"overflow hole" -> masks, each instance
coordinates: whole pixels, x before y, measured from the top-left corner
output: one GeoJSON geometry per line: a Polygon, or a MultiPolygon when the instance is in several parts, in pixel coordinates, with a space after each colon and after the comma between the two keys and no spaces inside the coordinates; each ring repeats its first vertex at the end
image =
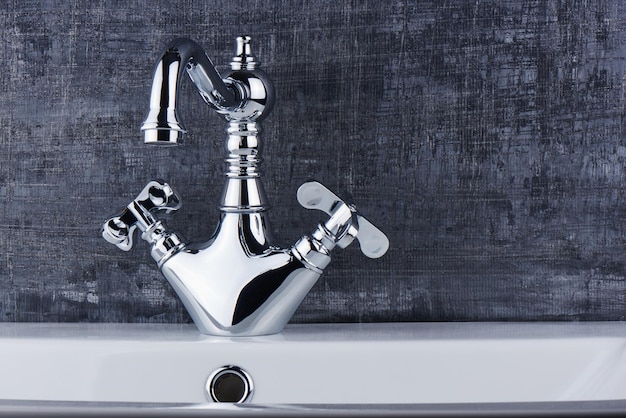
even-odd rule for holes
{"type": "Polygon", "coordinates": [[[252,380],[246,371],[236,366],[230,366],[222,367],[213,372],[207,381],[206,388],[208,398],[214,402],[223,403],[242,403],[249,402],[251,398],[253,390],[252,380]]]}

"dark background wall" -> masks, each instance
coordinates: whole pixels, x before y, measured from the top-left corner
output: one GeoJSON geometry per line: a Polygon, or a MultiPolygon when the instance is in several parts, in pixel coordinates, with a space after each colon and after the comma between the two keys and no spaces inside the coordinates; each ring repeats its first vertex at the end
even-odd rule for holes
{"type": "Polygon", "coordinates": [[[179,322],[189,320],[182,305],[153,264],[142,242],[126,254],[100,239],[99,226],[138,193],[148,180],[158,177],[168,180],[182,195],[185,207],[167,219],[170,226],[195,242],[209,237],[218,219],[217,203],[223,182],[225,122],[206,107],[189,82],[183,82],[182,114],[189,131],[185,147],[158,149],[142,145],[139,128],[147,107],[152,68],[164,45],[176,36],[189,36],[201,43],[222,71],[233,54],[234,37],[244,33],[253,36],[257,55],[274,81],[279,101],[265,124],[264,174],[277,238],[287,246],[312,229],[320,217],[297,206],[296,188],[310,176],[337,190],[348,190],[368,217],[386,231],[392,243],[389,253],[379,261],[364,258],[356,245],[335,253],[334,261],[293,318],[297,322],[445,320],[620,320],[625,318],[626,145],[624,141],[624,82],[626,58],[626,3],[620,1],[272,1],[89,1],[0,1],[0,321],[88,321],[179,322]]]}

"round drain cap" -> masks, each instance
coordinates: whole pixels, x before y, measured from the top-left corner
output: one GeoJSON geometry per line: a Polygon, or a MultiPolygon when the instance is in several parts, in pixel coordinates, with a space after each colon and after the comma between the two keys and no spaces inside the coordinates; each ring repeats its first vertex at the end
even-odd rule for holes
{"type": "Polygon", "coordinates": [[[210,400],[220,403],[245,403],[250,401],[253,391],[253,386],[252,379],[246,371],[236,366],[228,365],[230,366],[224,366],[214,371],[209,377],[207,381],[206,388],[207,395],[210,400]]]}

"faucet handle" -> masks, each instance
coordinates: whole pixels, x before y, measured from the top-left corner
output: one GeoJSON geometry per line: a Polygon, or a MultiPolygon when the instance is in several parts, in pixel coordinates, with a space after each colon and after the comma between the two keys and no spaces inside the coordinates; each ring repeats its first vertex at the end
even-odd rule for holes
{"type": "Polygon", "coordinates": [[[316,209],[324,212],[331,217],[322,227],[326,234],[330,234],[335,244],[344,249],[357,237],[362,253],[370,258],[378,258],[385,254],[389,247],[389,241],[385,234],[357,211],[355,205],[348,203],[340,198],[321,183],[314,181],[310,181],[301,185],[297,192],[297,200],[305,209],[316,209]]]}
{"type": "Polygon", "coordinates": [[[102,230],[102,235],[104,239],[125,251],[129,251],[133,245],[133,238],[134,232],[138,227],[143,233],[161,223],[152,216],[151,212],[155,210],[162,210],[167,213],[179,209],[181,206],[180,198],[169,185],[161,180],[156,180],[148,183],[137,197],[122,211],[120,215],[107,220],[104,224],[102,230]]]}

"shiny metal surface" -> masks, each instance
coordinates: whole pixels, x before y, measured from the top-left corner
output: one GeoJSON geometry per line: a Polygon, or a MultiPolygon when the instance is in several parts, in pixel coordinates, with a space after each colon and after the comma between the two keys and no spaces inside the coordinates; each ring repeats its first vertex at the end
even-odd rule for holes
{"type": "Polygon", "coordinates": [[[185,38],[175,39],[167,46],[155,67],[150,99],[150,109],[141,128],[144,133],[144,142],[149,144],[168,145],[176,145],[186,131],[177,111],[178,93],[183,74],[186,72],[207,104],[230,120],[243,121],[259,121],[271,110],[274,100],[273,87],[267,75],[259,68],[259,64],[252,53],[249,37],[238,37],[237,41],[236,54],[231,63],[231,73],[223,79],[203,50],[196,42],[185,38]]]}
{"type": "Polygon", "coordinates": [[[205,101],[216,108],[235,108],[240,101],[237,90],[226,85],[210,60],[199,45],[190,39],[180,38],[172,41],[163,53],[155,68],[154,73],[150,99],[150,110],[141,128],[145,135],[145,142],[159,144],[176,144],[181,135],[185,130],[176,109],[178,98],[178,87],[182,78],[184,68],[205,101]]]}
{"type": "Polygon", "coordinates": [[[158,260],[163,260],[177,250],[183,247],[182,240],[174,233],[166,232],[164,224],[153,217],[152,212],[159,210],[167,213],[177,210],[181,205],[180,199],[167,183],[160,181],[152,181],[147,184],[139,195],[119,215],[108,220],[103,224],[102,235],[104,239],[125,251],[132,249],[134,232],[138,227],[142,234],[142,238],[152,245],[153,257],[158,260]]]}
{"type": "Polygon", "coordinates": [[[178,234],[168,231],[163,222],[154,218],[152,213],[158,210],[170,212],[180,208],[180,199],[167,183],[153,180],[119,215],[105,222],[101,235],[108,241],[127,251],[133,246],[133,231],[139,227],[142,238],[151,245],[151,253],[166,278],[180,297],[200,331],[205,334],[235,336],[273,334],[281,331],[330,261],[330,252],[337,246],[344,249],[356,238],[360,243],[362,253],[371,258],[378,258],[388,250],[389,243],[385,235],[358,212],[354,205],[343,201],[319,182],[303,183],[298,192],[298,200],[305,208],[321,210],[328,214],[329,219],[310,234],[302,237],[290,248],[284,249],[274,246],[267,212],[269,204],[261,179],[260,164],[260,122],[270,111],[274,102],[274,90],[271,82],[252,53],[249,37],[238,37],[236,54],[231,63],[232,72],[223,80],[196,42],[185,39],[174,40],[158,61],[154,76],[149,114],[142,127],[146,143],[175,144],[184,132],[176,111],[177,89],[183,66],[207,103],[228,120],[226,181],[220,203],[221,219],[214,235],[204,243],[186,244],[178,234]]]}
{"type": "Polygon", "coordinates": [[[208,399],[214,402],[223,403],[232,403],[241,404],[250,402],[254,393],[254,386],[252,378],[248,372],[238,366],[228,365],[219,368],[212,373],[207,380],[206,389],[208,399]],[[221,382],[225,379],[233,378],[235,383],[221,382]]]}
{"type": "Polygon", "coordinates": [[[320,183],[312,181],[304,184],[298,189],[297,196],[299,203],[307,209],[316,209],[324,212],[331,217],[323,226],[325,231],[329,232],[340,247],[345,249],[355,238],[359,241],[363,254],[370,258],[378,258],[385,254],[389,247],[389,242],[385,234],[358,212],[353,204],[346,203],[320,183]]]}

